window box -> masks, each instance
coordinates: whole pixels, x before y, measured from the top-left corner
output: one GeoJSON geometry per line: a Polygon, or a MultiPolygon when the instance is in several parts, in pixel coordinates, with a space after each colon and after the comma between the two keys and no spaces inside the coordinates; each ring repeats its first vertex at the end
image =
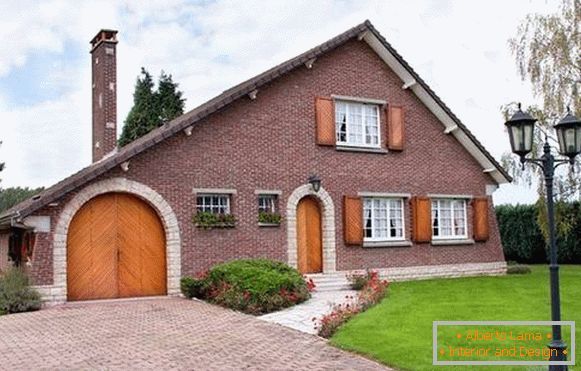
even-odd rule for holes
{"type": "Polygon", "coordinates": [[[193,218],[193,222],[196,227],[204,229],[223,228],[231,228],[235,227],[236,219],[234,215],[230,214],[218,214],[210,212],[205,211],[201,211],[196,213],[193,218]]]}
{"type": "Polygon", "coordinates": [[[275,212],[273,212],[259,211],[258,217],[258,221],[259,225],[264,226],[279,226],[282,220],[282,216],[279,214],[275,212]]]}
{"type": "Polygon", "coordinates": [[[263,223],[259,222],[258,225],[260,227],[269,228],[275,227],[279,227],[280,225],[280,223],[263,223]]]}

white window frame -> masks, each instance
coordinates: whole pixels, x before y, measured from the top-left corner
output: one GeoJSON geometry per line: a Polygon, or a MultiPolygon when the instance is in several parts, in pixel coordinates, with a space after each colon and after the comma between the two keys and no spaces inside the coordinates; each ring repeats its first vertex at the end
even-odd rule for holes
{"type": "Polygon", "coordinates": [[[277,213],[277,207],[278,195],[276,194],[259,194],[258,197],[258,211],[261,212],[277,213]],[[261,199],[268,199],[270,204],[266,206],[271,210],[265,211],[267,210],[262,210],[261,199]]]}
{"type": "Polygon", "coordinates": [[[467,206],[467,202],[465,198],[439,198],[437,199],[432,199],[431,204],[431,208],[432,216],[431,220],[432,240],[447,240],[464,239],[468,239],[468,229],[467,206]],[[450,202],[451,214],[451,219],[452,223],[451,227],[452,235],[441,235],[442,231],[441,226],[442,226],[441,217],[441,208],[440,204],[442,201],[446,201],[450,202]],[[463,206],[464,234],[460,235],[456,234],[455,216],[455,211],[454,206],[455,202],[462,202],[463,206]],[[438,226],[439,234],[438,236],[434,235],[434,221],[435,217],[434,212],[434,206],[435,202],[437,205],[436,209],[438,210],[437,216],[438,220],[438,226]]]}
{"type": "Polygon", "coordinates": [[[231,214],[231,193],[197,193],[196,196],[196,212],[209,212],[215,214],[231,214]],[[226,201],[225,205],[214,205],[211,203],[208,205],[205,204],[205,201],[201,206],[198,199],[202,198],[206,198],[208,197],[213,197],[225,199],[226,201]],[[218,209],[224,207],[226,211],[223,213],[215,212],[214,209],[218,209]],[[209,208],[209,210],[205,210],[205,208],[209,208]]]}
{"type": "MultiPolygon", "coordinates": [[[[404,198],[398,197],[363,197],[363,216],[364,242],[372,242],[395,241],[406,241],[406,226],[405,205],[404,198]],[[365,234],[366,219],[365,216],[365,200],[376,200],[378,199],[387,201],[387,237],[366,237],[365,234]],[[391,212],[390,201],[395,200],[400,201],[401,209],[401,224],[402,236],[390,237],[390,228],[391,212]]],[[[373,234],[373,225],[375,217],[375,210],[372,206],[371,211],[371,220],[372,224],[371,229],[373,234]]]]}
{"type": "Polygon", "coordinates": [[[335,131],[336,145],[339,146],[368,148],[381,148],[381,132],[380,111],[378,103],[344,100],[335,100],[335,110],[334,115],[335,131]],[[365,141],[366,136],[365,132],[366,126],[365,106],[373,106],[376,111],[377,139],[378,139],[376,144],[360,143],[349,142],[350,134],[350,128],[353,124],[349,124],[349,106],[353,106],[355,105],[362,106],[362,133],[363,141],[365,141]],[[337,115],[337,104],[344,104],[345,106],[346,128],[345,135],[346,141],[339,141],[337,115]]]}

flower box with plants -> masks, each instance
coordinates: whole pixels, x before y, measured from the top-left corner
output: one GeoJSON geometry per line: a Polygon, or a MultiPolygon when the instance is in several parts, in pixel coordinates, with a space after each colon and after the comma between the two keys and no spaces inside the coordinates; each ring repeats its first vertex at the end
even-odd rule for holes
{"type": "Polygon", "coordinates": [[[264,259],[243,259],[220,264],[213,267],[208,271],[193,277],[184,277],[181,281],[181,290],[185,297],[202,299],[212,303],[250,314],[263,314],[289,307],[302,302],[310,298],[310,293],[314,288],[314,283],[306,281],[297,270],[281,262],[264,259]]]}
{"type": "Polygon", "coordinates": [[[386,297],[389,284],[387,280],[381,280],[378,273],[374,271],[369,271],[362,275],[358,275],[358,277],[365,277],[355,282],[360,283],[364,281],[360,290],[356,297],[350,296],[346,296],[346,302],[342,304],[338,304],[333,307],[331,312],[318,319],[313,317],[313,321],[316,322],[316,328],[319,336],[326,338],[330,338],[339,328],[342,325],[359,313],[363,312],[382,301],[386,297]]]}
{"type": "Polygon", "coordinates": [[[282,220],[282,216],[279,213],[271,212],[260,211],[258,215],[258,222],[259,226],[268,227],[275,227],[280,225],[282,220]]]}
{"type": "Polygon", "coordinates": [[[230,214],[220,214],[204,211],[202,212],[197,212],[193,217],[193,222],[196,227],[204,229],[223,228],[231,228],[235,227],[236,219],[234,215],[230,214]]]}

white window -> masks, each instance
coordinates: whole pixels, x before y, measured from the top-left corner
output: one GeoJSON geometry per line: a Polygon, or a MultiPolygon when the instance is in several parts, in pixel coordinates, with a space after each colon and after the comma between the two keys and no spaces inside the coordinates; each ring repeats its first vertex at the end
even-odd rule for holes
{"type": "Polygon", "coordinates": [[[467,230],[466,201],[462,199],[437,199],[432,201],[432,219],[433,237],[434,239],[463,238],[467,238],[467,230]]]}
{"type": "Polygon", "coordinates": [[[335,101],[336,141],[338,145],[342,145],[368,147],[380,147],[379,119],[379,107],[375,104],[369,104],[341,101],[335,101]]]}
{"type": "Polygon", "coordinates": [[[385,198],[364,198],[363,202],[364,222],[364,234],[365,240],[370,241],[405,240],[404,231],[404,220],[403,199],[385,198]]]}
{"type": "Polygon", "coordinates": [[[226,194],[198,194],[197,197],[197,212],[208,212],[216,214],[230,214],[230,195],[226,194]]]}
{"type": "Polygon", "coordinates": [[[258,198],[258,210],[259,212],[276,213],[277,195],[272,194],[274,195],[259,195],[258,198]]]}

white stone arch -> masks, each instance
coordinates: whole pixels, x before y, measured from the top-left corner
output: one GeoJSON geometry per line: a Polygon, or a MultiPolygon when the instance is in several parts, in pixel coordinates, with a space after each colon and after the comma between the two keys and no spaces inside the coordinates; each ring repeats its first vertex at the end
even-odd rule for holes
{"type": "Polygon", "coordinates": [[[300,200],[307,196],[311,196],[319,200],[322,210],[322,233],[323,273],[336,272],[336,251],[335,228],[335,210],[332,198],[322,186],[317,193],[313,190],[311,184],[304,184],[295,189],[289,197],[287,203],[286,222],[287,220],[287,246],[288,264],[293,267],[297,268],[297,238],[296,219],[297,207],[300,200]]]}
{"type": "Polygon", "coordinates": [[[53,236],[53,272],[54,278],[53,285],[48,294],[51,301],[67,301],[67,238],[69,225],[76,213],[84,204],[98,195],[114,192],[120,192],[134,195],[149,203],[156,211],[164,226],[166,237],[167,295],[174,295],[180,293],[181,257],[181,245],[179,227],[177,217],[170,206],[159,193],[144,184],[124,178],[117,177],[96,182],[80,190],[66,205],[60,214],[53,236]]]}

